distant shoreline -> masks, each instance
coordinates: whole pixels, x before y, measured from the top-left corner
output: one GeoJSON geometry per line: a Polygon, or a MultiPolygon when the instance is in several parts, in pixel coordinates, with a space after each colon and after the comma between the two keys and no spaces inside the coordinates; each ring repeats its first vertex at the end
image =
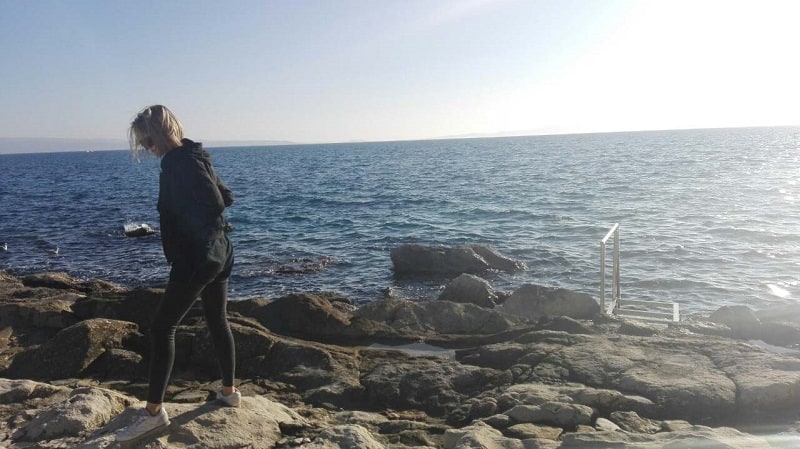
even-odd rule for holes
{"type": "MultiPolygon", "coordinates": [[[[412,139],[378,140],[362,141],[358,140],[335,142],[306,142],[263,140],[208,140],[197,138],[208,148],[225,148],[271,146],[343,144],[426,141],[480,139],[524,137],[608,134],[662,132],[671,131],[691,131],[736,129],[785,128],[789,129],[800,128],[800,125],[774,125],[770,126],[753,126],[663,129],[636,130],[580,131],[561,132],[552,130],[541,130],[513,131],[490,133],[480,133],[412,139]]],[[[103,139],[0,137],[0,155],[9,154],[55,153],[64,152],[107,151],[122,151],[128,149],[128,142],[123,139],[103,139]]]]}

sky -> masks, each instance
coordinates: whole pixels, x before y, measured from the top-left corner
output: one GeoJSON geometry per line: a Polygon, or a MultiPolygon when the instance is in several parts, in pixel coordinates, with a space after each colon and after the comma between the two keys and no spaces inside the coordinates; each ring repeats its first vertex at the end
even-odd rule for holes
{"type": "Polygon", "coordinates": [[[402,140],[483,135],[509,135],[748,126],[800,125],[800,1],[637,0],[413,0],[149,1],[0,0],[0,138],[125,139],[129,123],[139,110],[150,104],[165,104],[182,120],[187,136],[199,140],[234,141],[276,140],[303,143],[402,140]]]}

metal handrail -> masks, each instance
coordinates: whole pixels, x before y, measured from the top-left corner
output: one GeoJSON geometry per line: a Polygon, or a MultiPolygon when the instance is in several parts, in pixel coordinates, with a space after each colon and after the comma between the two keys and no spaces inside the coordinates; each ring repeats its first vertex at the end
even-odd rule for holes
{"type": "Polygon", "coordinates": [[[619,305],[620,294],[619,273],[619,223],[615,223],[610,229],[600,243],[600,275],[601,279],[600,292],[600,306],[603,314],[611,314],[619,305]],[[612,289],[612,301],[610,307],[606,310],[605,303],[606,277],[605,271],[606,261],[606,242],[613,236],[614,238],[613,256],[612,289]]]}
{"type": "Polygon", "coordinates": [[[619,275],[620,271],[619,240],[619,223],[615,223],[600,242],[600,305],[602,313],[608,315],[612,314],[639,319],[650,320],[680,322],[680,312],[678,303],[674,303],[659,301],[649,301],[625,300],[625,308],[621,307],[621,301],[619,275]],[[613,255],[612,298],[610,306],[606,308],[605,300],[606,284],[606,243],[613,236],[614,240],[613,255]]]}

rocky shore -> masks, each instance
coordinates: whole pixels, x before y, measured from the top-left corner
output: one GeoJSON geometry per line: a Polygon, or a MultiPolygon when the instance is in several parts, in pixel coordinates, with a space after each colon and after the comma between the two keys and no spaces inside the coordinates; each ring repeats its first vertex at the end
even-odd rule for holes
{"type": "MultiPolygon", "coordinates": [[[[229,315],[237,346],[237,374],[244,397],[241,408],[223,408],[210,401],[219,385],[210,342],[198,303],[185,319],[176,336],[177,358],[165,405],[173,422],[166,431],[122,447],[113,436],[132,419],[146,392],[148,358],[147,333],[151,315],[163,291],[160,287],[128,290],[101,280],[79,280],[58,272],[17,277],[0,271],[0,448],[293,448],[312,449],[357,448],[417,449],[430,448],[771,448],[800,447],[800,309],[797,305],[756,312],[743,307],[723,307],[704,320],[671,324],[633,322],[604,316],[590,295],[526,284],[513,292],[497,292],[478,276],[483,269],[524,270],[524,266],[472,250],[487,265],[458,265],[440,299],[419,303],[388,296],[357,308],[346,298],[333,293],[298,293],[279,298],[256,298],[229,303],[229,315]]],[[[394,267],[422,268],[429,275],[448,263],[448,250],[404,248],[392,252],[394,267]],[[426,263],[409,262],[405,257],[426,257],[426,263]]],[[[465,250],[453,253],[464,263],[465,250]]]]}

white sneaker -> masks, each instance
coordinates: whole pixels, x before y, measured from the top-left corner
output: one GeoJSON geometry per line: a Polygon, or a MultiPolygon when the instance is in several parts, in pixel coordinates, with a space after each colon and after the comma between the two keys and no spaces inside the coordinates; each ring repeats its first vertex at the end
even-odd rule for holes
{"type": "Polygon", "coordinates": [[[235,391],[229,395],[223,395],[222,391],[218,391],[216,397],[217,401],[218,401],[224,405],[230,407],[239,407],[241,400],[241,392],[236,388],[235,391]]]}
{"type": "Polygon", "coordinates": [[[134,421],[129,425],[119,431],[116,436],[116,440],[121,442],[133,440],[149,434],[151,432],[167,427],[170,423],[168,416],[163,406],[155,416],[151,416],[145,407],[138,411],[134,421]]]}

